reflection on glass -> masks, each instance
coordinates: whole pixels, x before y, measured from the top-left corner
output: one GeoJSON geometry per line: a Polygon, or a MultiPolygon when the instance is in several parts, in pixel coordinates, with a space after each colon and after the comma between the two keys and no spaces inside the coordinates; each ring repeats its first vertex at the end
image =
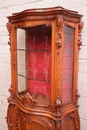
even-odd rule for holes
{"type": "Polygon", "coordinates": [[[62,87],[62,102],[65,103],[72,101],[72,85],[73,71],[73,55],[74,51],[73,53],[74,38],[74,29],[68,26],[65,26],[64,29],[64,49],[63,64],[63,72],[62,87]]]}
{"type": "Polygon", "coordinates": [[[26,52],[22,50],[25,50],[25,31],[22,29],[17,29],[17,63],[18,77],[18,90],[19,92],[22,91],[26,90],[26,79],[24,78],[25,76],[25,71],[26,73],[25,66],[25,58],[26,52]]]}
{"type": "Polygon", "coordinates": [[[18,63],[18,92],[26,90],[29,91],[29,92],[33,98],[34,99],[38,101],[38,104],[42,105],[46,105],[50,102],[51,84],[51,27],[46,27],[46,25],[42,25],[38,26],[32,27],[26,29],[25,31],[21,29],[18,29],[17,32],[17,45],[18,63]],[[26,37],[25,35],[26,33],[26,37]]]}

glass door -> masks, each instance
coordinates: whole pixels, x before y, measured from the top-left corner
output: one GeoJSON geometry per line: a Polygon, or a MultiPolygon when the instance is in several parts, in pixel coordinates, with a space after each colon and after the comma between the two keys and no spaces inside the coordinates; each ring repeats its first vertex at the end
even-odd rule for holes
{"type": "Polygon", "coordinates": [[[48,105],[50,101],[51,95],[51,26],[47,27],[46,25],[40,25],[38,26],[30,27],[24,30],[22,30],[22,36],[18,36],[18,37],[22,38],[20,42],[18,41],[16,41],[20,43],[17,43],[18,63],[18,91],[29,91],[30,95],[34,98],[33,99],[37,100],[39,105],[48,105]],[[22,44],[23,42],[23,46],[22,44]]]}

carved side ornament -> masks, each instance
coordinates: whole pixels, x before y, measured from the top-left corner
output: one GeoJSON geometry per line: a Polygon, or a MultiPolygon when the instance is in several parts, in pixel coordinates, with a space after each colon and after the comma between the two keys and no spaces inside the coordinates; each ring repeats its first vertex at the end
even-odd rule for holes
{"type": "Polygon", "coordinates": [[[75,126],[76,130],[80,130],[80,118],[78,112],[79,111],[74,111],[73,113],[73,117],[75,124],[75,126]]]}
{"type": "Polygon", "coordinates": [[[62,30],[63,22],[63,18],[62,17],[58,17],[60,18],[56,19],[56,44],[58,52],[57,51],[58,55],[60,53],[59,48],[61,48],[62,44],[62,30]]]}
{"type": "Polygon", "coordinates": [[[80,98],[80,94],[79,94],[77,89],[76,98],[76,107],[79,107],[78,100],[79,96],[80,98]]]}
{"type": "Polygon", "coordinates": [[[36,107],[37,103],[37,101],[36,100],[32,100],[34,99],[30,96],[29,92],[27,92],[23,95],[21,95],[17,94],[17,101],[18,99],[20,103],[27,107],[36,107]]]}
{"type": "MultiPolygon", "coordinates": [[[[55,107],[55,117],[57,118],[61,118],[61,112],[62,104],[59,97],[57,97],[55,107]]],[[[61,119],[60,121],[56,121],[56,125],[55,130],[61,130],[61,119]]]]}
{"type": "Polygon", "coordinates": [[[62,56],[61,58],[62,50],[62,34],[63,20],[62,16],[60,15],[56,20],[56,31],[55,29],[56,33],[55,41],[56,47],[55,45],[56,49],[55,47],[56,52],[55,50],[56,60],[56,65],[55,63],[56,67],[56,74],[55,78],[56,76],[56,82],[55,80],[56,86],[55,84],[56,92],[56,97],[58,97],[60,92],[61,81],[60,83],[61,79],[60,80],[61,76],[61,66],[62,56]]]}
{"type": "Polygon", "coordinates": [[[11,47],[11,37],[10,39],[11,35],[12,25],[11,23],[7,23],[6,26],[9,33],[9,39],[8,43],[11,47]]]}
{"type": "Polygon", "coordinates": [[[18,115],[19,117],[18,109],[14,106],[16,105],[9,104],[7,113],[7,117],[6,121],[7,119],[8,128],[9,130],[13,130],[14,127],[16,129],[14,130],[18,130],[18,115]]]}
{"type": "Polygon", "coordinates": [[[10,97],[8,98],[8,102],[12,101],[13,97],[14,97],[13,92],[12,84],[11,86],[8,90],[10,93],[10,97]]]}
{"type": "Polygon", "coordinates": [[[78,48],[80,51],[80,46],[82,45],[81,36],[82,29],[84,25],[83,21],[82,23],[81,21],[78,25],[78,48]]]}
{"type": "Polygon", "coordinates": [[[61,116],[61,110],[62,104],[59,97],[57,97],[55,107],[55,112],[56,110],[55,116],[56,118],[60,118],[61,116]]]}

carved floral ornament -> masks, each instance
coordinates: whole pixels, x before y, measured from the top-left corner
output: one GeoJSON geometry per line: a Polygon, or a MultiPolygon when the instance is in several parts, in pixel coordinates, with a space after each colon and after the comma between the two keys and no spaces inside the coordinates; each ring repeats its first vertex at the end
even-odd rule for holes
{"type": "Polygon", "coordinates": [[[29,107],[35,107],[37,103],[37,101],[32,98],[29,93],[28,91],[27,93],[26,93],[23,95],[21,95],[17,94],[17,98],[24,106],[29,107]]]}
{"type": "Polygon", "coordinates": [[[57,48],[60,48],[62,45],[62,30],[63,22],[63,18],[62,17],[58,17],[60,18],[56,19],[56,44],[57,48]]]}
{"type": "Polygon", "coordinates": [[[57,71],[56,76],[56,80],[55,78],[56,84],[56,88],[55,86],[56,90],[56,97],[58,97],[60,92],[61,82],[60,84],[61,70],[61,59],[60,61],[61,57],[61,53],[62,49],[61,50],[62,44],[62,31],[63,23],[63,19],[61,15],[57,18],[56,19],[56,31],[55,29],[56,35],[55,43],[56,45],[56,52],[55,50],[56,54],[56,73],[57,71]]]}
{"type": "Polygon", "coordinates": [[[10,97],[8,98],[8,102],[12,101],[13,97],[14,97],[13,92],[12,84],[11,86],[8,90],[10,93],[10,97]]]}
{"type": "Polygon", "coordinates": [[[83,32],[82,31],[82,29],[84,25],[83,21],[82,23],[81,21],[78,25],[79,33],[83,32]]]}
{"type": "Polygon", "coordinates": [[[11,37],[10,39],[11,35],[12,25],[11,23],[7,23],[6,26],[9,33],[9,39],[8,44],[11,45],[11,37]]]}
{"type": "Polygon", "coordinates": [[[12,24],[11,23],[7,23],[6,26],[9,33],[10,35],[12,28],[12,24]]]}
{"type": "Polygon", "coordinates": [[[55,109],[56,113],[55,112],[55,117],[60,118],[61,116],[61,110],[62,104],[59,97],[57,97],[55,105],[55,109]]]}
{"type": "Polygon", "coordinates": [[[80,51],[80,46],[82,45],[81,36],[82,29],[84,25],[83,21],[82,23],[81,21],[78,25],[78,48],[80,51]]]}
{"type": "Polygon", "coordinates": [[[80,93],[79,95],[78,91],[77,89],[76,96],[76,107],[79,107],[78,100],[80,97],[80,93]]]}

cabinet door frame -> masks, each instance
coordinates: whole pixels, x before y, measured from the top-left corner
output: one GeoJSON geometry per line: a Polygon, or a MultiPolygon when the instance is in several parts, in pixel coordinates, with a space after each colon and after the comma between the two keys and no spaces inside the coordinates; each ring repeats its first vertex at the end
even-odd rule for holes
{"type": "MultiPolygon", "coordinates": [[[[78,49],[79,51],[78,46],[78,24],[76,23],[68,22],[64,21],[64,25],[68,26],[74,29],[75,30],[74,33],[74,39],[73,52],[74,50],[73,55],[73,74],[72,79],[73,77],[72,82],[73,82],[72,87],[72,101],[64,104],[62,105],[75,104],[76,102],[76,98],[78,83],[78,49]]],[[[64,46],[64,38],[63,40],[63,48],[64,46]]],[[[64,29],[63,27],[63,31],[64,33],[64,29]]],[[[63,49],[64,51],[64,48],[63,49]]]]}
{"type": "Polygon", "coordinates": [[[54,102],[54,45],[55,45],[54,41],[55,37],[54,38],[55,33],[54,35],[55,30],[54,26],[55,24],[54,20],[38,20],[40,21],[35,20],[33,21],[21,22],[13,24],[12,24],[11,39],[11,44],[12,42],[11,47],[11,64],[12,80],[12,84],[11,82],[12,86],[12,90],[13,94],[14,95],[18,93],[18,84],[17,69],[17,29],[25,29],[29,27],[39,26],[40,25],[45,25],[46,23],[46,26],[52,26],[52,33],[51,31],[52,35],[51,42],[52,46],[51,48],[52,52],[51,50],[52,58],[52,67],[51,71],[52,69],[51,76],[51,103],[53,106],[54,102]]]}

